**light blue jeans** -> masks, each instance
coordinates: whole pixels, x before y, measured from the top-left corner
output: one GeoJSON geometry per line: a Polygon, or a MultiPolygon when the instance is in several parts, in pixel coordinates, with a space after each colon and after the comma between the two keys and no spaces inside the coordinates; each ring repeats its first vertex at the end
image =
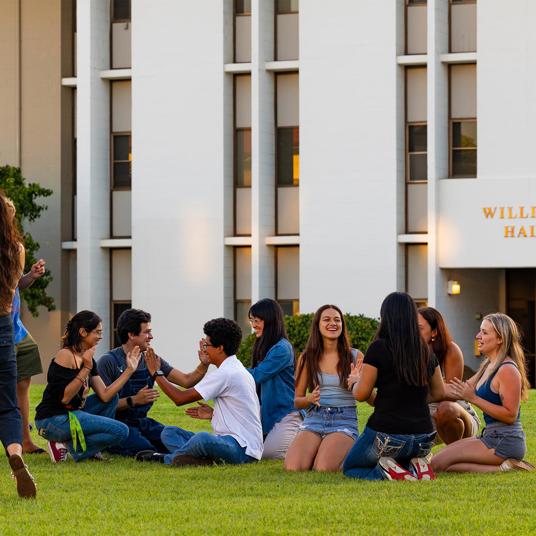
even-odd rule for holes
{"type": "Polygon", "coordinates": [[[166,426],[161,434],[161,440],[170,453],[165,456],[164,463],[171,464],[173,460],[176,456],[185,454],[200,458],[210,459],[218,463],[239,464],[250,463],[258,460],[246,454],[246,447],[241,447],[237,441],[232,436],[226,435],[216,435],[206,432],[200,432],[196,433],[172,426],[166,426]]]}
{"type": "Polygon", "coordinates": [[[80,423],[85,437],[86,445],[86,451],[83,453],[79,444],[75,453],[70,432],[69,416],[65,414],[55,416],[35,421],[39,434],[48,441],[56,441],[64,443],[67,447],[73,459],[77,462],[92,457],[99,452],[125,441],[129,433],[128,425],[114,419],[115,412],[118,401],[117,395],[108,403],[103,402],[94,394],[87,398],[84,409],[73,411],[80,423]]]}
{"type": "Polygon", "coordinates": [[[431,450],[436,432],[420,434],[403,435],[378,432],[366,426],[363,432],[348,453],[343,463],[343,474],[348,477],[369,480],[384,480],[384,474],[378,463],[380,457],[392,457],[401,465],[407,469],[411,458],[426,456],[431,450]]]}

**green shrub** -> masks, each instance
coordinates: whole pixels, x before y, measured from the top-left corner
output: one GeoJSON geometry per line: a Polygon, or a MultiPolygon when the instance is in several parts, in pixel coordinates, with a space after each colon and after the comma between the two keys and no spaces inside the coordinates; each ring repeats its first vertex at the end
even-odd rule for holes
{"type": "MultiPolygon", "coordinates": [[[[378,320],[373,318],[367,317],[361,314],[357,315],[345,314],[344,316],[352,347],[359,349],[364,353],[372,340],[376,331],[378,324],[378,320]]],[[[308,337],[313,317],[313,313],[309,313],[285,317],[285,323],[289,339],[298,355],[303,351],[308,337]]],[[[251,334],[244,338],[237,355],[240,361],[247,367],[251,366],[251,359],[253,347],[255,340],[255,335],[251,334]]]]}

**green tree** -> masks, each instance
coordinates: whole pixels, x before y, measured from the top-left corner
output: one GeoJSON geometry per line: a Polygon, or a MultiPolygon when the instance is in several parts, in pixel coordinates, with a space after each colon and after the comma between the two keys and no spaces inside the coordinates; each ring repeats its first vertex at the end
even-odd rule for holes
{"type": "MultiPolygon", "coordinates": [[[[16,220],[22,235],[26,252],[25,274],[37,260],[36,255],[40,246],[28,232],[24,231],[23,222],[27,221],[32,222],[39,218],[42,212],[48,207],[37,202],[37,198],[45,198],[53,194],[52,190],[44,188],[36,183],[27,183],[26,179],[22,176],[20,168],[9,166],[0,166],[0,187],[13,202],[16,208],[16,220]]],[[[46,307],[49,311],[55,309],[54,299],[47,294],[47,288],[53,278],[48,268],[43,276],[36,280],[34,284],[21,293],[33,317],[39,316],[38,306],[46,307]]]]}

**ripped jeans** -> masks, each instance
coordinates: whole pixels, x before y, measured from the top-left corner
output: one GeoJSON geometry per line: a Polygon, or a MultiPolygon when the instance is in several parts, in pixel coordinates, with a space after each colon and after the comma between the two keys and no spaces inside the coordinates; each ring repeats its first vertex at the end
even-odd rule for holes
{"type": "Polygon", "coordinates": [[[366,427],[346,457],[343,464],[343,474],[348,477],[369,480],[384,480],[384,474],[378,463],[380,457],[392,457],[403,467],[407,468],[412,457],[425,457],[431,450],[436,432],[410,435],[390,434],[376,431],[370,428],[366,427]]]}

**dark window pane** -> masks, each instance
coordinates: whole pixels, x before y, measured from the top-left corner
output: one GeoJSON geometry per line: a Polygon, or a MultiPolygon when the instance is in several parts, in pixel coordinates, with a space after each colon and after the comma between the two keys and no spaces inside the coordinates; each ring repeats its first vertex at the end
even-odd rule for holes
{"type": "Polygon", "coordinates": [[[236,130],[236,170],[235,183],[237,187],[251,187],[251,129],[245,130],[236,130]]]}
{"type": "Polygon", "coordinates": [[[427,152],[427,125],[410,125],[408,128],[408,146],[409,152],[427,152]]]}
{"type": "Polygon", "coordinates": [[[131,20],[131,4],[130,0],[113,0],[113,21],[122,20],[131,20]]]}
{"type": "Polygon", "coordinates": [[[299,314],[299,300],[295,299],[296,300],[277,300],[286,316],[292,316],[296,314],[299,314]]]}
{"type": "Polygon", "coordinates": [[[120,315],[126,310],[131,308],[131,304],[129,301],[128,303],[124,302],[120,303],[114,302],[112,306],[112,316],[113,344],[114,347],[122,345],[117,336],[117,321],[120,315]]]}
{"type": "Polygon", "coordinates": [[[476,177],[477,165],[477,153],[476,149],[466,149],[464,150],[453,150],[452,159],[452,175],[455,177],[476,177]]]}
{"type": "Polygon", "coordinates": [[[477,147],[477,123],[474,121],[461,121],[459,122],[453,122],[452,129],[453,127],[453,139],[452,143],[453,148],[472,147],[477,147]]]}
{"type": "Polygon", "coordinates": [[[251,14],[251,0],[235,0],[235,12],[236,14],[247,15],[251,14]]]}
{"type": "Polygon", "coordinates": [[[235,302],[235,321],[238,323],[242,330],[242,334],[243,338],[247,337],[252,331],[248,316],[249,310],[251,307],[251,301],[242,300],[235,302]]]}
{"type": "Polygon", "coordinates": [[[427,154],[409,154],[409,180],[412,181],[427,180],[427,154]]]}
{"type": "Polygon", "coordinates": [[[299,127],[283,127],[278,129],[277,134],[277,158],[278,186],[299,186],[299,127]]]}
{"type": "Polygon", "coordinates": [[[299,0],[277,0],[277,13],[280,14],[291,13],[295,13],[299,12],[299,0]]]}
{"type": "Polygon", "coordinates": [[[425,4],[427,3],[427,0],[408,0],[408,5],[412,5],[425,4]]]}
{"type": "Polygon", "coordinates": [[[130,162],[116,162],[113,166],[113,188],[127,188],[131,187],[131,166],[130,162]]]}
{"type": "Polygon", "coordinates": [[[126,161],[130,160],[130,136],[126,135],[122,135],[120,136],[114,136],[113,139],[114,146],[114,150],[113,161],[126,161]]]}

